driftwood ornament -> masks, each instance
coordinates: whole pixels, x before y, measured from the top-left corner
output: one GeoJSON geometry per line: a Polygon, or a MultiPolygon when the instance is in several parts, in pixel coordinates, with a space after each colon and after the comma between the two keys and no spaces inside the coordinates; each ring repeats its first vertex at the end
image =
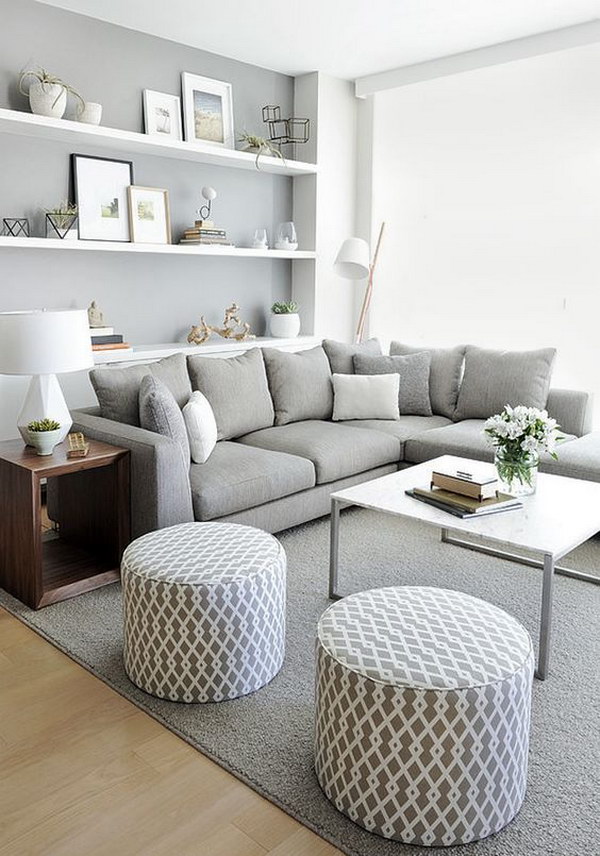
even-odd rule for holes
{"type": "Polygon", "coordinates": [[[242,322],[239,317],[240,307],[235,302],[225,310],[223,326],[219,327],[206,324],[204,316],[201,316],[200,324],[192,327],[187,337],[188,343],[197,345],[201,345],[209,339],[212,333],[216,333],[223,338],[231,340],[242,341],[256,338],[255,335],[250,333],[250,324],[247,322],[242,322]]]}

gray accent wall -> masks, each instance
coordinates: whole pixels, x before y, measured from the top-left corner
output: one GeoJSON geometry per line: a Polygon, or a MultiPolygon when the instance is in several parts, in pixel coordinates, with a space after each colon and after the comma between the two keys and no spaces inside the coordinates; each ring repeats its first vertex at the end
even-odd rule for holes
{"type": "MultiPolygon", "coordinates": [[[[291,291],[291,262],[283,260],[200,258],[93,252],[64,252],[1,248],[0,253],[0,310],[42,307],[84,307],[96,298],[109,322],[136,345],[183,340],[191,324],[203,313],[209,323],[220,322],[224,308],[235,299],[259,336],[264,333],[267,312],[272,301],[289,298],[291,291]]],[[[20,95],[16,85],[21,68],[40,64],[72,84],[88,100],[103,103],[102,125],[143,132],[142,89],[147,88],[180,95],[180,73],[186,71],[232,82],[235,130],[262,133],[261,108],[266,103],[280,104],[284,113],[293,111],[293,78],[28,0],[0,0],[0,106],[29,112],[27,99],[20,95]]],[[[102,151],[84,145],[78,152],[133,160],[135,183],[169,189],[174,240],[195,219],[203,185],[213,185],[219,194],[213,208],[213,218],[239,247],[250,243],[255,227],[267,227],[271,241],[278,222],[292,218],[292,179],[285,177],[154,157],[102,151]]],[[[0,216],[29,216],[33,235],[43,235],[43,210],[69,195],[69,145],[7,134],[0,134],[0,216]]]]}

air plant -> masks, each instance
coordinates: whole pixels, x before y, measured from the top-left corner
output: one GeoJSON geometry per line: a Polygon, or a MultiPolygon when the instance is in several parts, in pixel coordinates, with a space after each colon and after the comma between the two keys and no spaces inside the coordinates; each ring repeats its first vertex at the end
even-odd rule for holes
{"type": "Polygon", "coordinates": [[[271,141],[260,136],[243,132],[239,138],[239,142],[245,143],[245,149],[257,149],[256,160],[256,168],[260,169],[259,159],[261,155],[266,154],[273,157],[280,158],[285,165],[285,159],[280,150],[275,147],[271,141]]]}
{"type": "Polygon", "coordinates": [[[46,214],[51,215],[53,221],[58,228],[61,229],[69,228],[73,223],[73,219],[78,215],[78,209],[76,204],[64,200],[54,207],[50,209],[44,209],[46,214]]]}
{"type": "Polygon", "coordinates": [[[43,68],[25,70],[21,74],[19,80],[19,91],[26,96],[30,93],[23,88],[23,84],[26,79],[31,77],[40,83],[45,92],[47,86],[59,86],[61,90],[57,95],[52,106],[54,107],[60,98],[63,91],[72,95],[78,99],[80,103],[79,109],[80,113],[85,107],[86,102],[83,98],[71,85],[66,83],[62,79],[43,68]]]}

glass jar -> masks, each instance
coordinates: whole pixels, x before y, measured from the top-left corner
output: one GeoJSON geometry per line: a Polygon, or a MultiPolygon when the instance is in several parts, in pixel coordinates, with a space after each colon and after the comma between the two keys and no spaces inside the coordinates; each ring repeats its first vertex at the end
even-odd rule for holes
{"type": "Polygon", "coordinates": [[[505,450],[497,448],[495,454],[495,464],[499,481],[498,490],[516,497],[534,494],[536,489],[539,460],[539,455],[534,452],[523,452],[517,456],[508,454],[505,450]]]}
{"type": "Polygon", "coordinates": [[[294,222],[288,221],[278,225],[276,236],[275,249],[282,250],[296,250],[298,247],[298,242],[294,222]]]}

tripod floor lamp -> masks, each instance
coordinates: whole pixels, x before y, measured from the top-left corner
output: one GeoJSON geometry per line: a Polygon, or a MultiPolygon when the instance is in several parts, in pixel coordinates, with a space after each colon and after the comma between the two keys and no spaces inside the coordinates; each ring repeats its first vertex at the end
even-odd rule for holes
{"type": "Polygon", "coordinates": [[[371,300],[373,288],[373,278],[385,226],[385,222],[382,222],[372,260],[370,262],[370,252],[368,243],[364,239],[353,237],[346,239],[343,243],[337,255],[334,265],[337,274],[342,277],[353,280],[359,280],[367,278],[367,284],[356,330],[355,339],[357,343],[362,342],[367,315],[371,300]]]}

